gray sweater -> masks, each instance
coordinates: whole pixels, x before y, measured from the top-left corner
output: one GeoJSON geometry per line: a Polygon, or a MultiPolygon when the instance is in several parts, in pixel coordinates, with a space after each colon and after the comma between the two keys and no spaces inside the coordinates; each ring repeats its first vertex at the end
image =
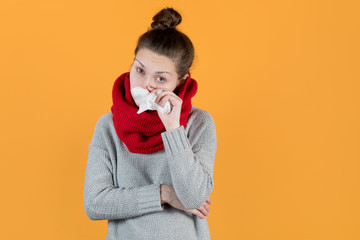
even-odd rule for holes
{"type": "Polygon", "coordinates": [[[210,239],[210,232],[206,218],[202,219],[193,214],[175,208],[168,204],[160,204],[160,184],[172,185],[181,203],[188,209],[198,209],[210,195],[214,187],[213,176],[216,149],[217,149],[215,124],[211,115],[207,112],[193,106],[189,118],[186,129],[182,126],[172,131],[161,133],[165,149],[161,151],[149,154],[130,153],[126,146],[117,136],[112,119],[112,111],[102,115],[96,123],[94,133],[90,143],[85,176],[84,193],[84,206],[86,213],[91,220],[108,220],[108,231],[105,240],[118,240],[122,239],[137,240],[177,240],[210,239]]]}

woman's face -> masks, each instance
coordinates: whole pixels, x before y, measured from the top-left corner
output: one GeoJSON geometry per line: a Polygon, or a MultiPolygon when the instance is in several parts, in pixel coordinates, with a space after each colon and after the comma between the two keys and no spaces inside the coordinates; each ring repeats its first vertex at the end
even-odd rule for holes
{"type": "Polygon", "coordinates": [[[171,91],[175,90],[179,83],[178,77],[175,64],[171,59],[165,56],[156,53],[146,48],[142,48],[138,50],[130,71],[130,86],[131,88],[139,86],[148,90],[149,91],[156,89],[166,89],[171,91]]]}

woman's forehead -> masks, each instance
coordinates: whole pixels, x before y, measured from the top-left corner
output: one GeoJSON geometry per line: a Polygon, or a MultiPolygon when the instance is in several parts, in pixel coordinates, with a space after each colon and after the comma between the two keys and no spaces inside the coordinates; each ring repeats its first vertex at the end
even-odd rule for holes
{"type": "Polygon", "coordinates": [[[138,51],[135,57],[135,61],[139,63],[142,67],[146,68],[150,68],[155,71],[172,72],[176,70],[176,67],[174,61],[168,57],[164,56],[165,55],[160,55],[155,52],[145,48],[143,48],[138,51]]]}

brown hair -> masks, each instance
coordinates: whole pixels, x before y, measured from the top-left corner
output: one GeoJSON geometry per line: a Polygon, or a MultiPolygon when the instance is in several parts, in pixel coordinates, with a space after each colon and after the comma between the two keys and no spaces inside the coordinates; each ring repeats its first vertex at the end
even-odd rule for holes
{"type": "Polygon", "coordinates": [[[138,40],[137,46],[135,50],[135,55],[137,54],[138,50],[142,48],[146,48],[155,52],[160,55],[163,55],[175,61],[176,69],[178,75],[180,80],[187,74],[192,64],[194,57],[194,48],[192,43],[190,39],[183,33],[174,27],[181,23],[182,19],[181,15],[176,11],[172,8],[166,8],[157,13],[153,18],[153,21],[151,25],[152,29],[149,30],[140,36],[138,40]]]}

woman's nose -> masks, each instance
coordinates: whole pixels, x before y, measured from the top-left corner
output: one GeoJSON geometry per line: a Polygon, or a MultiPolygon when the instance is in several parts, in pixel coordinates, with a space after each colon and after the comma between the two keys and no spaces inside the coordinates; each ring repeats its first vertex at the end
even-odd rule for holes
{"type": "Polygon", "coordinates": [[[151,90],[155,89],[154,84],[153,86],[153,82],[151,78],[147,78],[145,82],[144,81],[144,85],[143,87],[149,91],[153,91],[151,90]]]}
{"type": "Polygon", "coordinates": [[[150,92],[155,89],[154,87],[150,86],[146,86],[146,88],[144,89],[146,89],[150,92]]]}

